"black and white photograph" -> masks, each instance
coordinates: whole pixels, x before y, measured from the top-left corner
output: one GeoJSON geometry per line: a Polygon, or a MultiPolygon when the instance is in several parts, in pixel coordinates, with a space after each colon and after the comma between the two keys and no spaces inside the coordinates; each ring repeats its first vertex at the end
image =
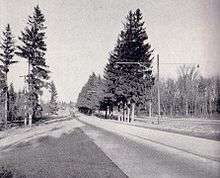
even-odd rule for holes
{"type": "Polygon", "coordinates": [[[0,0],[0,178],[184,178],[220,178],[220,16],[220,0],[0,0]]]}

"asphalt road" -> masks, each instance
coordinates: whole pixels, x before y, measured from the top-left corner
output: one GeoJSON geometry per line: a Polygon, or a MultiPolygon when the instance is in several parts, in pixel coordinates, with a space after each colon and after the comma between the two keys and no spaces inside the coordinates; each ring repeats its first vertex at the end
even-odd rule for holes
{"type": "Polygon", "coordinates": [[[0,166],[2,165],[13,173],[17,177],[37,177],[42,178],[47,177],[56,178],[60,177],[64,178],[73,177],[98,178],[113,177],[117,178],[124,177],[144,178],[149,177],[175,177],[173,178],[184,177],[190,178],[193,177],[206,178],[219,177],[220,173],[220,163],[179,151],[168,147],[162,146],[149,142],[134,141],[126,137],[119,136],[110,132],[100,129],[90,125],[86,125],[76,129],[71,134],[64,134],[58,138],[47,136],[42,137],[12,147],[9,151],[5,151],[3,156],[0,161],[0,166]]]}
{"type": "Polygon", "coordinates": [[[144,178],[149,177],[172,177],[176,178],[181,177],[189,178],[193,177],[204,178],[220,177],[220,163],[218,162],[196,156],[188,153],[164,146],[148,142],[138,140],[134,141],[126,137],[122,137],[102,129],[96,128],[92,126],[82,128],[83,131],[106,153],[108,157],[116,163],[124,173],[130,177],[144,178]]]}
{"type": "Polygon", "coordinates": [[[70,134],[63,134],[60,138],[56,138],[48,136],[41,137],[36,140],[32,140],[18,145],[5,152],[3,156],[0,161],[0,166],[4,166],[7,171],[12,173],[14,177],[25,178],[23,177],[32,178],[75,178],[73,177],[82,178],[112,178],[114,177],[119,178],[123,178],[127,177],[102,151],[88,136],[84,134],[80,128],[75,128],[77,129],[70,134]]]}

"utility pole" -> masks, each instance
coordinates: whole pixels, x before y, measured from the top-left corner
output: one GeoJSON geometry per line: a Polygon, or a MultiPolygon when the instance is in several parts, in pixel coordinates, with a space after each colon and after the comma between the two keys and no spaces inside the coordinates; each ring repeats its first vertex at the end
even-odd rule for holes
{"type": "Polygon", "coordinates": [[[160,115],[160,88],[159,81],[160,83],[159,76],[160,78],[159,73],[159,54],[157,54],[157,89],[158,93],[157,91],[158,97],[158,123],[159,125],[160,115]]]}
{"type": "Polygon", "coordinates": [[[157,54],[157,93],[158,97],[157,95],[158,99],[158,123],[159,125],[160,117],[161,117],[160,112],[161,111],[160,104],[160,84],[159,86],[160,78],[160,72],[159,74],[160,68],[159,69],[160,65],[161,64],[165,65],[163,64],[174,65],[185,64],[192,65],[196,65],[197,69],[198,68],[201,66],[197,63],[174,63],[176,62],[170,63],[160,63],[159,60],[159,54],[157,54]]]}
{"type": "Polygon", "coordinates": [[[31,91],[32,93],[31,89],[32,91],[30,80],[30,73],[31,67],[30,60],[28,60],[28,78],[27,76],[28,82],[28,89],[27,93],[28,95],[28,99],[30,103],[30,105],[28,111],[28,124],[31,128],[32,124],[33,109],[32,106],[33,108],[32,103],[32,95],[31,91]]]}
{"type": "Polygon", "coordinates": [[[7,128],[8,120],[8,92],[7,77],[7,73],[6,71],[5,78],[5,128],[7,128]]]}

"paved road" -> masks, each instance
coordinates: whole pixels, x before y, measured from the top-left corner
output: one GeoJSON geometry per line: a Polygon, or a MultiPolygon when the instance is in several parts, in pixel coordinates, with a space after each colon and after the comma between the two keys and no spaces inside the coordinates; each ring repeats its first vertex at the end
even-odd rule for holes
{"type": "Polygon", "coordinates": [[[151,145],[155,143],[161,147],[168,148],[172,147],[178,150],[196,155],[198,155],[201,157],[212,159],[220,162],[220,142],[212,140],[201,138],[188,136],[186,135],[162,131],[139,127],[122,122],[110,120],[104,120],[91,115],[90,117],[83,115],[79,115],[79,120],[86,123],[97,127],[114,133],[138,142],[139,143],[143,143],[147,145],[151,145]]]}
{"type": "Polygon", "coordinates": [[[104,130],[90,125],[89,127],[85,127],[81,129],[108,155],[108,157],[112,160],[117,164],[124,173],[130,177],[136,177],[140,178],[151,177],[172,177],[176,178],[181,177],[191,178],[192,177],[205,178],[220,177],[220,163],[203,158],[167,147],[159,146],[153,143],[137,142],[131,140],[125,137],[122,137],[112,133],[104,130]]]}
{"type": "Polygon", "coordinates": [[[10,148],[10,151],[5,151],[3,156],[0,161],[0,166],[3,166],[9,171],[16,177],[23,178],[25,177],[30,178],[75,178],[73,177],[82,178],[115,178],[126,178],[127,176],[116,166],[102,151],[88,136],[84,134],[80,128],[76,128],[72,133],[63,135],[59,138],[55,138],[50,136],[45,136],[23,143],[16,145],[16,147],[10,148]]]}
{"type": "Polygon", "coordinates": [[[220,163],[186,153],[174,149],[149,142],[134,141],[126,137],[120,136],[93,126],[85,124],[81,126],[70,133],[63,134],[61,137],[57,138],[49,136],[43,136],[39,138],[13,146],[9,151],[4,152],[4,156],[0,159],[0,165],[4,165],[8,169],[12,171],[18,177],[47,177],[51,178],[64,177],[94,177],[98,178],[113,177],[132,177],[136,178],[157,177],[188,177],[186,178],[193,177],[206,178],[219,177],[220,173],[220,163]]]}

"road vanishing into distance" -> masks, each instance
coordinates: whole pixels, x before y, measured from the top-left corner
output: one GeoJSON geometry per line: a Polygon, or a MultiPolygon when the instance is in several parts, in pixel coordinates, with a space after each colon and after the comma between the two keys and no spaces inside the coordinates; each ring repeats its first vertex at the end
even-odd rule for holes
{"type": "MultiPolygon", "coordinates": [[[[184,177],[188,178],[191,177],[206,178],[219,177],[220,173],[220,162],[204,158],[172,148],[154,143],[149,141],[136,141],[125,136],[96,127],[76,119],[72,119],[65,121],[58,121],[56,126],[51,125],[50,132],[62,133],[59,137],[54,137],[50,134],[46,134],[36,137],[31,138],[23,142],[21,141],[0,148],[0,166],[4,166],[8,170],[17,177],[36,177],[63,178],[76,177],[101,178],[110,177],[115,178],[132,177],[136,178],[157,177],[175,177],[173,178],[184,177]],[[69,126],[73,125],[71,132],[62,132],[63,127],[58,127],[60,122],[69,126]]],[[[92,119],[89,115],[87,119],[92,119]]]]}

